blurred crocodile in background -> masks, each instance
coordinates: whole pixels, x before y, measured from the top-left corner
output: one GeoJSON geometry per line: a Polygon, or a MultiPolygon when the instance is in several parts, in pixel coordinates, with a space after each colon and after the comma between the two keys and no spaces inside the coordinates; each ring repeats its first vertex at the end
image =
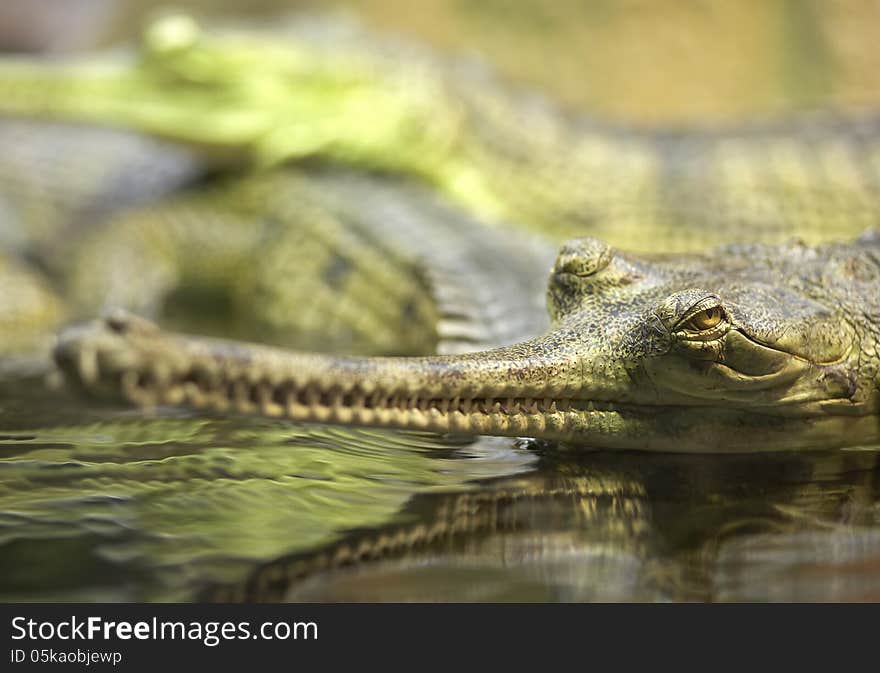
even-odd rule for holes
{"type": "MultiPolygon", "coordinates": [[[[814,115],[784,123],[655,133],[565,116],[544,99],[514,91],[483,68],[401,44],[379,42],[349,26],[305,20],[282,30],[204,32],[187,17],[174,15],[149,27],[140,50],[58,63],[11,58],[0,63],[0,135],[11,156],[0,164],[0,234],[4,243],[2,347],[7,369],[43,362],[58,326],[118,306],[176,328],[303,349],[369,355],[451,354],[447,358],[392,361],[324,359],[179,337],[122,314],[67,334],[56,353],[69,377],[101,392],[117,388],[142,405],[184,402],[299,419],[580,440],[589,445],[702,451],[846,446],[877,440],[877,241],[871,233],[845,245],[878,221],[880,117],[814,115]],[[510,346],[546,331],[545,277],[551,267],[550,307],[557,331],[524,346],[510,346]],[[644,255],[617,252],[593,239],[577,238],[552,259],[562,240],[588,234],[644,255]],[[545,395],[552,368],[567,374],[552,395],[545,395]],[[370,384],[383,393],[367,404],[370,384]],[[464,353],[502,346],[487,356],[464,353]]],[[[259,533],[231,515],[236,508],[267,510],[283,496],[294,517],[323,480],[366,468],[334,453],[329,477],[282,444],[323,432],[286,424],[273,431],[230,430],[163,408],[148,423],[87,408],[92,427],[59,412],[58,427],[34,429],[8,415],[3,424],[15,452],[7,488],[11,560],[56,553],[40,541],[66,535],[84,560],[95,553],[108,568],[137,568],[107,595],[139,599],[188,596],[194,585],[241,577],[243,565],[326,544],[330,527],[286,540],[284,524],[275,521],[259,533]],[[182,492],[195,487],[190,504],[216,528],[204,530],[181,517],[182,492]],[[74,500],[74,535],[53,518],[60,503],[74,500]],[[232,553],[243,562],[230,568],[216,561],[232,553]],[[307,492],[290,488],[306,478],[307,492]]],[[[572,497],[576,512],[600,492],[571,483],[558,488],[536,476],[533,484],[514,484],[531,504],[572,497]]],[[[347,527],[386,521],[394,505],[364,512],[365,484],[334,494],[348,504],[347,527]]],[[[6,594],[82,596],[88,583],[43,587],[41,575],[6,594]]],[[[609,531],[628,550],[637,510],[612,506],[609,531]]],[[[388,435],[376,441],[459,451],[455,440],[388,435]]],[[[520,453],[507,468],[491,463],[496,444],[483,440],[465,448],[502,472],[529,464],[520,453]]],[[[283,590],[249,595],[280,598],[299,571],[273,571],[283,590]]],[[[328,518],[326,496],[317,496],[308,522],[328,518]]],[[[364,559],[394,545],[369,543],[364,559]]],[[[434,474],[403,493],[437,484],[434,474]]],[[[383,467],[379,481],[406,478],[383,467]]],[[[353,562],[359,554],[330,551],[353,562]]]]}
{"type": "MultiPolygon", "coordinates": [[[[626,250],[658,252],[693,251],[733,241],[778,243],[795,235],[809,243],[853,237],[875,224],[880,168],[879,118],[874,113],[851,117],[808,116],[785,124],[680,132],[637,131],[585,119],[570,120],[543,99],[515,92],[474,63],[450,61],[416,48],[373,40],[354,29],[308,20],[286,30],[205,33],[187,17],[175,15],[150,25],[140,51],[54,63],[10,58],[0,68],[2,132],[13,154],[4,164],[5,246],[49,273],[70,319],[119,305],[149,317],[186,316],[207,296],[236,315],[243,332],[282,344],[376,353],[429,353],[436,345],[437,310],[424,271],[438,266],[464,297],[477,291],[464,269],[482,268],[503,257],[491,243],[517,248],[515,264],[528,286],[549,268],[554,248],[567,238],[589,234],[626,250]],[[456,211],[395,214],[408,220],[389,232],[390,215],[352,206],[360,194],[345,193],[344,168],[368,171],[381,186],[365,192],[428,186],[456,211]],[[432,264],[464,231],[489,233],[460,247],[471,251],[463,263],[432,264]],[[441,243],[437,225],[421,234],[415,227],[430,217],[461,222],[441,243]],[[298,268],[299,283],[277,282],[291,268],[298,268]],[[122,133],[81,124],[126,129],[122,133]]],[[[60,324],[59,308],[49,299],[17,302],[8,313],[40,330],[60,324]]],[[[508,291],[496,263],[485,282],[508,291]]],[[[33,279],[32,294],[48,294],[45,280],[33,279]]]]}

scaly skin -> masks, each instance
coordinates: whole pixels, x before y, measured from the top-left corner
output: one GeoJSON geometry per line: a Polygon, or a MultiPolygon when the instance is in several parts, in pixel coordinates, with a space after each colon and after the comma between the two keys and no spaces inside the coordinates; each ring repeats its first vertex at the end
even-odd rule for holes
{"type": "MultiPolygon", "coordinates": [[[[849,236],[877,222],[877,127],[875,118],[665,134],[572,123],[548,108],[528,104],[491,79],[411,52],[385,52],[360,42],[330,45],[303,35],[280,42],[260,34],[256,39],[201,36],[171,49],[153,41],[129,62],[110,59],[96,69],[3,63],[0,102],[12,124],[29,123],[40,140],[44,119],[111,125],[175,141],[136,146],[133,153],[105,152],[123,165],[85,161],[75,144],[98,145],[74,126],[62,151],[47,136],[47,162],[23,177],[16,165],[3,165],[27,244],[22,251],[53,272],[58,288],[76,278],[80,316],[106,304],[113,277],[132,281],[132,308],[143,309],[219,275],[217,261],[260,259],[238,269],[256,274],[231,289],[246,309],[261,302],[253,287],[270,290],[257,315],[295,321],[316,296],[306,283],[326,292],[320,306],[361,329],[356,349],[367,352],[427,351],[442,334],[430,334],[434,315],[426,299],[436,284],[406,283],[441,269],[454,286],[452,314],[491,332],[470,342],[506,343],[534,332],[526,278],[535,272],[513,234],[519,225],[552,239],[591,232],[627,249],[659,251],[701,249],[730,240],[778,241],[798,233],[810,242],[849,236]],[[426,193],[378,176],[347,192],[345,171],[314,180],[314,164],[305,158],[419,178],[478,217],[454,216],[457,226],[441,233],[453,209],[431,212],[426,193]],[[385,278],[399,309],[411,294],[423,305],[416,339],[400,340],[404,314],[343,300],[385,278]],[[383,240],[383,210],[358,198],[380,185],[387,203],[407,194],[406,223],[383,240]],[[171,157],[172,170],[131,203],[135,178],[171,157]],[[293,186],[310,207],[304,219],[294,199],[262,200],[267,185],[293,186]],[[257,231],[283,234],[237,250],[233,236],[255,223],[257,231]],[[75,179],[72,192],[59,199],[46,164],[75,179]],[[503,221],[509,228],[462,241],[468,225],[503,221]],[[226,179],[206,186],[191,183],[220,168],[226,179]],[[524,326],[493,330],[513,315],[527,315],[524,326]],[[421,239],[421,249],[394,249],[402,238],[421,239]],[[337,288],[340,265],[355,270],[337,288]],[[169,273],[156,285],[146,282],[156,270],[169,273]],[[238,227],[214,227],[243,213],[238,227]],[[370,319],[392,316],[380,331],[370,319]],[[328,218],[334,235],[321,238],[328,218]],[[341,204],[322,201],[330,191],[341,204]],[[132,169],[134,157],[150,160],[132,169]]],[[[847,250],[742,249],[652,263],[618,255],[595,279],[555,276],[556,336],[480,357],[396,361],[323,358],[173,336],[121,317],[96,325],[95,332],[69,332],[57,355],[71,377],[93,390],[126,395],[145,405],[167,402],[343,422],[565,437],[578,444],[700,451],[749,450],[847,445],[877,439],[875,244],[853,244],[853,262],[844,262],[847,250]],[[744,367],[740,375],[684,356],[698,342],[647,328],[664,298],[698,286],[719,295],[735,327],[701,352],[744,367]],[[389,409],[346,408],[346,386],[403,384],[377,399],[389,409]],[[845,323],[857,340],[847,359],[821,365],[847,337],[845,323]],[[572,375],[565,390],[547,391],[547,373],[554,366],[572,375]],[[747,339],[768,340],[798,357],[769,352],[747,339]],[[461,382],[487,386],[481,406],[461,382]],[[756,380],[767,365],[782,375],[756,380]],[[604,287],[600,294],[582,295],[595,282],[604,287]],[[818,316],[818,337],[805,328],[818,316]],[[499,392],[497,409],[485,399],[499,392]]],[[[33,547],[57,557],[57,543],[38,525],[44,507],[56,513],[58,530],[92,530],[91,495],[104,516],[120,493],[126,494],[136,530],[158,540],[191,541],[174,559],[176,568],[198,567],[192,560],[234,549],[233,544],[210,546],[182,520],[170,520],[160,506],[218,514],[214,536],[240,522],[239,505],[253,502],[226,482],[231,474],[273,506],[280,474],[303,482],[300,463],[283,472],[265,446],[241,443],[259,469],[242,468],[242,455],[202,458],[196,445],[183,460],[167,459],[152,446],[136,452],[109,431],[113,443],[100,457],[49,447],[36,459],[24,451],[25,485],[12,483],[12,510],[22,511],[16,488],[32,496],[33,547]],[[89,483],[53,491],[59,471],[89,483]],[[145,507],[146,494],[165,480],[173,485],[145,507]],[[214,487],[209,498],[196,485],[206,477],[214,487]],[[66,509],[73,496],[87,501],[84,509],[66,509]]],[[[238,543],[275,542],[252,553],[256,559],[306,547],[301,496],[286,501],[297,515],[238,543]]],[[[574,479],[568,490],[540,483],[530,492],[593,502],[574,479]]],[[[574,253],[559,262],[583,277],[595,256],[574,253]]],[[[254,578],[254,595],[265,598],[264,587],[286,571],[275,569],[254,578]]],[[[480,517],[446,526],[450,536],[477,530],[480,517]]],[[[381,535],[363,546],[368,556],[389,546],[381,535]]],[[[145,424],[164,441],[167,431],[150,418],[145,424]]],[[[327,554],[354,558],[342,545],[327,554]]],[[[326,339],[320,345],[338,351],[340,342],[326,339]]]]}
{"type": "Polygon", "coordinates": [[[122,313],[65,333],[55,351],[55,360],[70,380],[99,395],[120,396],[140,405],[177,404],[308,421],[463,433],[546,438],[595,447],[712,452],[826,448],[876,441],[880,434],[878,376],[880,237],[869,232],[852,244],[831,244],[814,248],[798,242],[781,246],[728,246],[707,254],[644,259],[618,252],[596,239],[577,239],[562,247],[551,275],[547,300],[553,326],[546,335],[507,347],[464,355],[409,358],[356,358],[294,353],[266,347],[164,333],[154,326],[122,313]]]}
{"type": "MultiPolygon", "coordinates": [[[[0,240],[20,256],[19,267],[28,268],[63,299],[67,320],[93,316],[117,305],[177,328],[254,339],[302,349],[370,354],[417,354],[460,345],[512,342],[546,327],[539,286],[553,255],[552,246],[515,231],[499,241],[494,229],[439,200],[426,189],[395,180],[334,169],[303,171],[291,168],[243,175],[202,176],[189,154],[135,135],[68,124],[0,121],[0,137],[15,150],[0,165],[0,240]],[[214,308],[213,322],[206,321],[205,303],[214,308]]],[[[59,327],[57,312],[41,311],[46,320],[33,326],[44,341],[59,327]]],[[[22,339],[6,339],[19,331],[0,327],[0,348],[15,353],[22,339]]]]}
{"type": "MultiPolygon", "coordinates": [[[[851,237],[877,222],[880,152],[877,116],[804,119],[727,129],[647,132],[566,117],[548,104],[518,95],[481,69],[401,45],[378,45],[375,37],[293,25],[288,32],[204,32],[189,19],[178,15],[149,26],[140,50],[59,63],[11,58],[0,61],[0,139],[13,150],[0,167],[0,241],[47,273],[70,318],[90,317],[110,307],[122,307],[178,329],[210,332],[298,348],[375,355],[427,354],[446,341],[443,327],[452,314],[470,346],[508,344],[539,331],[540,313],[508,306],[504,295],[538,289],[530,280],[547,269],[546,253],[567,237],[590,234],[627,250],[695,251],[730,241],[779,242],[795,235],[810,243],[851,237]],[[362,195],[381,191],[403,204],[409,226],[383,227],[386,213],[362,195]],[[436,286],[438,274],[459,298],[494,284],[496,293],[449,312],[436,286]],[[195,313],[207,297],[233,316],[206,327],[195,313]],[[372,172],[367,189],[351,190],[341,166],[372,172]],[[525,316],[519,329],[496,328],[501,316],[525,316]],[[438,213],[436,195],[459,205],[438,213]],[[420,181],[429,188],[419,192],[405,182],[420,181]],[[523,230],[547,240],[530,241],[523,230]]],[[[58,326],[60,314],[47,308],[40,332],[41,341],[58,326]]],[[[0,350],[15,353],[20,342],[4,344],[11,329],[0,329],[0,350]]]]}
{"type": "Polygon", "coordinates": [[[481,69],[398,45],[383,49],[367,38],[293,26],[290,31],[205,33],[187,17],[172,17],[148,27],[140,52],[59,64],[14,59],[0,63],[0,113],[34,119],[69,120],[114,126],[184,143],[214,166],[273,166],[314,158],[421,179],[483,220],[512,223],[551,237],[554,241],[589,234],[634,251],[697,251],[716,241],[781,242],[794,233],[810,242],[853,236],[877,222],[875,200],[880,189],[878,116],[805,118],[781,124],[760,124],[726,129],[644,132],[588,120],[570,120],[547,104],[515,94],[481,69]]]}

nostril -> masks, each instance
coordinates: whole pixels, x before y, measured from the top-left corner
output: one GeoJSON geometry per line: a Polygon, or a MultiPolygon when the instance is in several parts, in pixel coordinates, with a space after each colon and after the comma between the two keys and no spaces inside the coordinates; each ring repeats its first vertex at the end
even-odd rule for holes
{"type": "Polygon", "coordinates": [[[102,319],[103,325],[112,332],[123,336],[132,334],[145,335],[154,333],[158,331],[158,327],[153,323],[123,309],[116,309],[104,315],[102,319]]]}

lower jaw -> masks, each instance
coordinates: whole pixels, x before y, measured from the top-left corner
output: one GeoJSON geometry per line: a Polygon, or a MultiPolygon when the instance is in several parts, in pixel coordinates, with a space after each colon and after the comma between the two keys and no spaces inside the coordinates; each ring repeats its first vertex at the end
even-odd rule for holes
{"type": "Polygon", "coordinates": [[[446,433],[536,438],[562,441],[564,448],[630,450],[709,454],[825,450],[873,443],[880,449],[880,419],[877,415],[851,416],[820,415],[803,417],[775,416],[734,409],[702,407],[644,407],[572,400],[554,402],[539,410],[536,403],[508,405],[503,410],[443,411],[437,408],[348,406],[339,404],[302,404],[293,400],[281,405],[268,394],[264,397],[216,395],[183,386],[145,397],[135,388],[123,392],[129,401],[145,406],[160,404],[180,404],[217,411],[283,418],[297,421],[446,433]]]}

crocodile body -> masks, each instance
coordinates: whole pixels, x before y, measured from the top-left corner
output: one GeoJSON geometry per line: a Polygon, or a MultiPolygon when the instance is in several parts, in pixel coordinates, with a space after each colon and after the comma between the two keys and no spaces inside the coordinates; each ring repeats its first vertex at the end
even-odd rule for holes
{"type": "MultiPolygon", "coordinates": [[[[37,341],[43,351],[60,324],[119,306],[156,320],[162,328],[124,313],[64,332],[54,356],[72,387],[153,409],[150,421],[65,398],[51,429],[0,417],[11,456],[4,496],[11,576],[36,556],[50,565],[60,538],[82,567],[98,567],[112,587],[104,594],[24,576],[14,597],[189,598],[207,582],[209,598],[290,599],[334,596],[323,583],[370,559],[398,564],[472,561],[510,571],[509,549],[538,549],[557,568],[561,550],[525,522],[561,515],[560,532],[578,522],[591,532],[569,551],[574,564],[601,554],[616,571],[657,555],[642,475],[596,477],[596,464],[563,477],[564,466],[438,501],[433,495],[419,525],[380,528],[414,491],[455,488],[481,473],[422,455],[456,451],[491,462],[497,443],[395,434],[384,429],[547,438],[574,446],[715,453],[876,445],[878,434],[878,242],[874,235],[855,236],[878,223],[880,124],[876,116],[814,118],[733,128],[652,133],[566,117],[545,101],[513,92],[482,69],[401,46],[381,49],[363,36],[297,28],[281,40],[265,34],[203,34],[184,21],[151,28],[141,51],[62,65],[17,60],[0,63],[0,137],[17,151],[0,168],[1,279],[11,288],[0,334],[8,362],[37,341]],[[174,328],[272,344],[182,336],[174,328]],[[355,521],[368,530],[334,542],[355,521]],[[332,425],[380,426],[378,431],[334,430],[332,425]],[[212,419],[174,407],[209,408],[212,419]],[[308,424],[265,425],[280,416],[308,424]]],[[[703,586],[690,594],[651,584],[616,598],[723,598],[703,586]]],[[[797,530],[805,535],[842,518],[824,510],[819,525],[797,530]]],[[[599,597],[593,584],[565,594],[569,599],[599,597]]],[[[877,500],[870,488],[861,505],[870,513],[877,500]]],[[[729,510],[718,517],[732,526],[740,514],[729,510]]]]}
{"type": "MultiPolygon", "coordinates": [[[[794,121],[680,131],[641,131],[594,120],[571,119],[543,99],[514,91],[482,68],[404,45],[382,46],[362,33],[303,22],[279,33],[203,32],[183,17],[173,17],[149,28],[139,51],[51,64],[12,58],[0,64],[0,134],[14,151],[4,166],[0,187],[6,248],[38,264],[34,285],[53,285],[64,311],[33,311],[34,334],[47,334],[64,322],[117,306],[204,332],[206,325],[186,321],[194,306],[179,299],[207,294],[236,319],[211,331],[303,348],[381,354],[431,353],[443,339],[433,330],[445,311],[431,305],[434,268],[452,283],[468,269],[490,268],[509,251],[493,251],[493,243],[521,248],[514,263],[531,282],[546,273],[553,250],[569,237],[590,235],[631,251],[697,251],[730,241],[780,243],[795,235],[809,243],[852,238],[878,223],[876,204],[880,186],[880,122],[876,115],[806,115],[794,121]],[[366,190],[391,192],[384,202],[411,201],[405,237],[384,227],[382,206],[353,208],[338,167],[371,172],[375,184],[366,190]],[[486,233],[460,248],[471,251],[462,263],[451,265],[458,236],[483,228],[486,233]],[[413,182],[423,183],[444,202],[441,216],[423,193],[410,196],[413,182]],[[298,282],[277,282],[288,268],[299,268],[298,282]],[[461,223],[444,237],[437,218],[461,223]],[[451,251],[446,261],[433,259],[438,248],[451,251]],[[437,245],[406,245],[412,241],[437,241],[437,245]],[[378,290],[358,296],[359,287],[378,290]]],[[[500,295],[523,290],[494,268],[492,282],[500,295]]],[[[474,280],[465,277],[451,293],[473,294],[474,280]]],[[[522,333],[478,344],[509,343],[526,335],[522,333]]],[[[470,312],[486,316],[497,298],[470,312]]]]}

